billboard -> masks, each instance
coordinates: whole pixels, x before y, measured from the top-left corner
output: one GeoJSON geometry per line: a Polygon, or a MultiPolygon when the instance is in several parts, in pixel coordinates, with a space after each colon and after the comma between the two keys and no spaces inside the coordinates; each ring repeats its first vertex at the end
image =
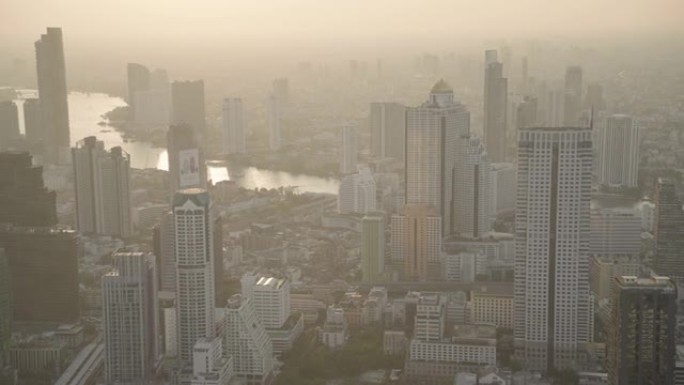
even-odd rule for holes
{"type": "Polygon", "coordinates": [[[188,149],[179,151],[179,155],[178,159],[179,163],[179,184],[181,188],[194,187],[200,186],[200,180],[201,176],[200,169],[199,149],[188,149]]]}

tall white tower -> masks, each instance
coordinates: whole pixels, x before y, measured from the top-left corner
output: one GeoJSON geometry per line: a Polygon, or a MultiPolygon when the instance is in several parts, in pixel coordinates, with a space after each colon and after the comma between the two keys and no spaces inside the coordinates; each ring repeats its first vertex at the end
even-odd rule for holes
{"type": "Polygon", "coordinates": [[[241,290],[243,297],[251,299],[257,314],[264,327],[268,329],[276,329],[282,327],[290,316],[290,288],[288,279],[265,276],[255,276],[245,275],[241,280],[241,290]]]}
{"type": "Polygon", "coordinates": [[[223,111],[223,152],[226,154],[242,154],[246,152],[245,134],[245,125],[242,99],[238,98],[225,98],[223,101],[222,113],[223,111]]]}
{"type": "Polygon", "coordinates": [[[417,107],[407,108],[406,131],[406,191],[405,195],[407,204],[429,204],[442,218],[442,230],[444,234],[450,234],[452,227],[452,182],[453,170],[456,158],[456,149],[458,140],[461,136],[469,134],[470,114],[464,106],[454,101],[453,89],[441,79],[431,90],[428,101],[417,107]]]}
{"type": "Polygon", "coordinates": [[[597,171],[598,183],[607,187],[620,188],[632,188],[638,186],[638,174],[640,131],[637,121],[628,115],[613,115],[597,120],[597,139],[597,171]]]}
{"type": "Polygon", "coordinates": [[[552,369],[573,367],[578,349],[593,339],[593,311],[589,291],[590,201],[592,179],[592,142],[590,128],[532,128],[520,131],[518,160],[519,165],[516,218],[516,247],[514,297],[515,313],[514,335],[517,355],[530,369],[544,371],[552,369]]]}
{"type": "Polygon", "coordinates": [[[157,341],[158,333],[158,316],[154,256],[150,254],[121,250],[113,254],[115,270],[102,277],[103,331],[105,350],[105,379],[107,384],[132,383],[147,383],[151,380],[159,354],[157,341]]]}
{"type": "Polygon", "coordinates": [[[213,234],[210,200],[208,192],[203,189],[193,188],[179,191],[175,194],[173,203],[176,267],[176,285],[177,339],[179,356],[182,362],[192,362],[194,344],[201,338],[213,338],[215,333],[214,322],[215,303],[214,276],[213,234]]]}

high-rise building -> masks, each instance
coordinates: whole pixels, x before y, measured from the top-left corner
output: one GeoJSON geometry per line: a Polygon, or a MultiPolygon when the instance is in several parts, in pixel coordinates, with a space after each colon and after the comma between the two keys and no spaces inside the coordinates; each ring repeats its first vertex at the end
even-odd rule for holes
{"type": "Polygon", "coordinates": [[[596,112],[603,111],[606,109],[606,104],[605,100],[603,96],[603,88],[600,84],[596,83],[590,83],[587,88],[587,93],[584,105],[585,109],[592,110],[596,112]]]}
{"type": "Polygon", "coordinates": [[[372,155],[378,157],[390,157],[399,160],[403,160],[405,155],[406,108],[403,104],[388,102],[378,102],[370,104],[370,115],[369,119],[370,127],[370,146],[372,155]]]}
{"type": "Polygon", "coordinates": [[[503,213],[512,212],[515,208],[516,201],[517,169],[515,163],[492,163],[491,168],[492,185],[491,188],[492,196],[491,201],[492,217],[503,213]]]}
{"type": "Polygon", "coordinates": [[[171,125],[188,125],[199,137],[198,143],[203,144],[206,137],[204,80],[198,80],[194,81],[176,81],[171,84],[171,125]]]}
{"type": "Polygon", "coordinates": [[[223,103],[223,152],[226,154],[243,154],[246,152],[245,131],[245,123],[243,109],[242,99],[238,98],[224,98],[223,103]]]}
{"type": "Polygon", "coordinates": [[[205,188],[207,184],[207,171],[204,152],[200,137],[194,128],[186,124],[170,126],[167,135],[167,147],[170,178],[170,186],[172,193],[180,189],[193,188],[205,188]]]}
{"type": "Polygon", "coordinates": [[[580,123],[580,115],[581,111],[583,94],[582,75],[582,67],[578,66],[570,66],[566,69],[565,80],[565,86],[563,122],[564,126],[578,126],[580,123]]]}
{"type": "Polygon", "coordinates": [[[32,145],[44,144],[44,131],[42,130],[42,126],[40,108],[40,103],[38,98],[29,98],[24,100],[23,108],[24,116],[24,120],[25,136],[28,143],[32,145]]]}
{"type": "Polygon", "coordinates": [[[406,205],[402,215],[394,215],[391,219],[391,259],[393,263],[403,263],[405,279],[424,281],[429,277],[439,275],[439,268],[442,236],[441,219],[430,205],[406,205]]]}
{"type": "Polygon", "coordinates": [[[224,350],[227,356],[233,356],[234,374],[248,385],[268,385],[273,380],[274,360],[271,341],[256,312],[250,299],[236,293],[228,300],[225,313],[224,350]]]}
{"type": "Polygon", "coordinates": [[[43,167],[32,165],[32,156],[26,152],[5,152],[0,154],[0,223],[11,223],[17,226],[51,226],[57,224],[56,199],[56,193],[45,188],[43,181],[43,167]]]}
{"type": "Polygon", "coordinates": [[[492,223],[491,217],[492,185],[491,168],[488,156],[484,146],[478,138],[463,137],[460,141],[453,174],[453,207],[452,220],[453,228],[452,233],[461,237],[478,238],[491,231],[492,223]]]}
{"type": "Polygon", "coordinates": [[[436,214],[442,217],[441,231],[445,234],[450,233],[452,226],[451,218],[452,214],[453,185],[452,180],[456,154],[457,142],[461,136],[469,134],[470,114],[462,104],[455,102],[452,88],[445,81],[441,80],[432,87],[428,101],[417,107],[408,107],[406,115],[406,182],[405,203],[410,204],[426,204],[433,207],[436,214]]]}
{"type": "Polygon", "coordinates": [[[35,42],[38,87],[40,102],[41,124],[45,146],[45,158],[48,162],[66,164],[69,160],[70,136],[65,63],[61,28],[47,28],[47,33],[42,35],[40,40],[35,42]]]}
{"type": "Polygon", "coordinates": [[[195,343],[201,338],[211,338],[215,336],[214,320],[215,298],[214,271],[213,222],[211,216],[211,206],[208,191],[201,189],[185,189],[177,192],[174,197],[173,205],[176,271],[176,299],[178,346],[179,359],[183,362],[191,362],[195,343]]]}
{"type": "Polygon", "coordinates": [[[507,111],[507,99],[508,85],[507,78],[503,77],[503,64],[497,60],[496,50],[487,50],[485,54],[484,106],[484,114],[483,127],[485,146],[493,162],[506,162],[507,111]]]}
{"type": "Polygon", "coordinates": [[[275,94],[271,94],[267,100],[267,107],[269,130],[269,147],[272,151],[276,151],[280,149],[282,145],[282,130],[281,126],[282,108],[282,102],[275,94]]]}
{"type": "Polygon", "coordinates": [[[592,183],[592,151],[591,128],[532,128],[521,131],[518,147],[518,181],[515,232],[516,242],[514,299],[515,297],[514,335],[516,343],[516,355],[532,370],[545,370],[573,367],[578,353],[585,344],[592,341],[593,329],[593,312],[589,289],[590,199],[592,183]]]}
{"type": "Polygon", "coordinates": [[[656,183],[654,197],[655,204],[654,245],[655,257],[654,270],[658,275],[680,278],[684,278],[684,212],[682,209],[682,201],[678,198],[673,181],[665,178],[659,178],[656,183]]]}
{"type": "Polygon", "coordinates": [[[159,222],[154,228],[153,232],[154,244],[154,252],[157,258],[157,266],[159,286],[160,291],[171,293],[175,293],[176,289],[176,273],[175,250],[175,232],[172,211],[167,211],[161,215],[159,222]]]}
{"type": "Polygon", "coordinates": [[[638,175],[640,132],[638,124],[632,117],[625,115],[613,115],[598,119],[596,130],[597,140],[596,146],[597,164],[597,180],[599,184],[612,188],[634,188],[638,186],[638,175]]]}
{"type": "Polygon", "coordinates": [[[631,210],[609,209],[604,209],[596,208],[591,210],[590,229],[591,234],[590,239],[590,254],[604,256],[639,256],[641,249],[641,217],[631,210]]]}
{"type": "Polygon", "coordinates": [[[340,132],[339,162],[341,174],[347,174],[356,172],[357,168],[358,148],[358,134],[355,126],[348,124],[341,127],[340,132]]]}
{"type": "Polygon", "coordinates": [[[362,247],[361,251],[362,269],[362,280],[367,283],[377,282],[382,279],[385,267],[385,217],[383,212],[371,212],[362,218],[362,247]]]}
{"type": "Polygon", "coordinates": [[[675,284],[668,277],[654,276],[647,278],[639,278],[635,276],[623,276],[614,278],[613,289],[613,305],[611,326],[608,330],[606,349],[607,358],[608,385],[651,384],[674,385],[677,297],[675,284]]]}
{"type": "Polygon", "coordinates": [[[77,232],[46,227],[14,227],[10,225],[3,225],[0,229],[0,248],[4,249],[8,259],[10,269],[13,317],[13,322],[40,323],[73,323],[79,321],[79,298],[78,261],[83,253],[77,232]]]}
{"type": "Polygon", "coordinates": [[[517,107],[516,118],[516,128],[519,129],[531,128],[537,126],[538,122],[537,121],[538,106],[537,97],[525,96],[522,102],[519,103],[517,107]]]}
{"type": "Polygon", "coordinates": [[[148,68],[141,64],[135,63],[127,63],[128,100],[127,101],[131,112],[130,116],[135,117],[137,116],[136,111],[137,98],[136,93],[142,91],[148,91],[150,88],[150,72],[148,68]]]}
{"type": "Polygon", "coordinates": [[[264,328],[269,329],[276,329],[282,327],[290,316],[290,287],[288,279],[265,276],[259,276],[252,279],[241,279],[242,296],[251,300],[255,311],[264,328]]]}
{"type": "Polygon", "coordinates": [[[81,233],[110,235],[124,238],[131,236],[130,177],[130,156],[119,147],[113,147],[108,153],[104,148],[104,143],[91,136],[77,143],[76,147],[72,149],[72,160],[74,171],[74,183],[75,187],[77,228],[81,233]]]}
{"type": "Polygon", "coordinates": [[[158,315],[156,289],[156,276],[154,258],[151,254],[129,251],[124,249],[113,253],[113,262],[115,269],[102,278],[103,331],[105,351],[105,380],[107,384],[136,383],[147,383],[151,381],[159,357],[158,344],[158,315]]]}
{"type": "Polygon", "coordinates": [[[133,120],[135,124],[142,126],[162,127],[167,128],[171,120],[171,100],[170,89],[167,84],[165,87],[146,90],[141,90],[134,93],[134,99],[132,113],[133,120]]]}
{"type": "Polygon", "coordinates": [[[0,103],[0,150],[5,150],[13,148],[20,137],[18,112],[16,104],[12,101],[4,101],[0,103]]]}
{"type": "Polygon", "coordinates": [[[357,173],[344,176],[341,180],[338,192],[338,212],[343,214],[352,213],[365,213],[376,210],[376,184],[372,174],[368,167],[361,167],[357,173]]]}

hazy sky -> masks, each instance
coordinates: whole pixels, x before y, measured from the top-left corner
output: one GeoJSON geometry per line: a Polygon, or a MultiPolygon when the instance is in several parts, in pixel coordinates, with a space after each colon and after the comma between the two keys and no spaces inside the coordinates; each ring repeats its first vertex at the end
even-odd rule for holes
{"type": "Polygon", "coordinates": [[[129,41],[133,35],[141,41],[170,37],[181,39],[203,37],[212,40],[218,37],[233,39],[283,40],[350,39],[358,38],[379,39],[402,38],[412,36],[417,38],[500,37],[521,37],[557,35],[585,35],[598,33],[605,35],[644,33],[668,34],[684,32],[684,0],[398,0],[104,0],[0,0],[0,34],[3,38],[34,39],[47,25],[63,27],[72,38],[88,39],[117,37],[129,41]]]}

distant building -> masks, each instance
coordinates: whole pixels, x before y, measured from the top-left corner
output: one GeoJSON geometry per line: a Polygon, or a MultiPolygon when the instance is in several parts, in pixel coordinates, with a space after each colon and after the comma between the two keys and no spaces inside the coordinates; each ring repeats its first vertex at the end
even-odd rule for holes
{"type": "Polygon", "coordinates": [[[457,153],[453,176],[453,196],[452,233],[461,237],[474,238],[479,238],[491,231],[492,223],[491,217],[492,195],[492,180],[489,159],[483,144],[478,138],[463,137],[457,153]]]}
{"type": "Polygon", "coordinates": [[[370,139],[371,155],[382,158],[389,157],[399,160],[403,160],[405,155],[405,139],[406,109],[404,105],[397,103],[386,102],[386,103],[377,102],[370,104],[370,115],[369,119],[371,136],[370,139]]]}
{"type": "Polygon", "coordinates": [[[668,277],[654,276],[647,278],[638,278],[634,276],[622,276],[614,279],[613,309],[611,327],[608,333],[606,350],[608,354],[607,361],[608,384],[612,385],[656,383],[666,385],[674,385],[676,327],[677,297],[675,284],[668,277]]]}
{"type": "Polygon", "coordinates": [[[242,98],[224,98],[222,110],[223,116],[223,152],[226,154],[242,154],[246,153],[246,127],[245,123],[242,98]]]}
{"type": "Polygon", "coordinates": [[[282,145],[282,129],[281,125],[282,111],[282,102],[277,96],[272,94],[267,100],[267,107],[269,130],[269,146],[270,150],[275,151],[279,150],[282,145]]]}
{"type": "Polygon", "coordinates": [[[128,97],[127,101],[131,112],[130,116],[137,118],[137,105],[137,97],[136,93],[143,91],[148,91],[150,88],[150,72],[148,68],[141,64],[135,63],[127,63],[127,70],[128,97]]]}
{"type": "Polygon", "coordinates": [[[580,116],[582,105],[583,92],[582,75],[582,67],[578,66],[570,66],[566,68],[565,81],[564,114],[563,125],[567,127],[576,127],[580,125],[580,116]]]}
{"type": "Polygon", "coordinates": [[[322,343],[329,347],[330,349],[335,350],[342,348],[346,344],[348,336],[347,323],[345,316],[345,311],[339,307],[331,306],[327,308],[325,322],[323,327],[319,333],[319,337],[322,343]]]}
{"type": "Polygon", "coordinates": [[[6,152],[0,154],[0,223],[11,223],[18,226],[51,226],[57,224],[56,199],[56,193],[45,188],[43,181],[43,167],[32,165],[32,156],[26,152],[6,152]]]}
{"type": "Polygon", "coordinates": [[[383,334],[383,353],[386,355],[402,355],[406,350],[407,344],[407,340],[406,333],[401,330],[385,330],[383,334]]]}
{"type": "Polygon", "coordinates": [[[290,316],[291,312],[290,303],[290,286],[287,279],[263,276],[252,276],[253,279],[241,279],[243,297],[250,298],[259,319],[265,328],[270,329],[279,328],[284,325],[290,316]]]}
{"type": "Polygon", "coordinates": [[[41,128],[45,145],[44,159],[49,163],[67,164],[69,160],[70,139],[69,116],[67,96],[66,73],[64,53],[61,28],[47,28],[47,33],[42,35],[35,43],[38,89],[40,100],[41,128]]]}
{"type": "Polygon", "coordinates": [[[512,285],[506,289],[502,290],[495,286],[480,285],[470,292],[471,300],[471,321],[476,324],[490,324],[494,325],[498,328],[513,329],[513,294],[512,285]]]}
{"type": "Polygon", "coordinates": [[[503,74],[503,64],[497,60],[497,51],[488,49],[485,53],[484,107],[484,120],[483,127],[485,146],[492,162],[506,162],[507,112],[507,104],[508,83],[503,74]]]}
{"type": "Polygon", "coordinates": [[[204,84],[204,80],[198,80],[194,81],[176,81],[171,84],[171,125],[187,125],[197,134],[199,144],[203,145],[206,138],[205,107],[204,84]]]}
{"type": "Polygon", "coordinates": [[[40,103],[38,98],[26,98],[23,105],[25,136],[27,141],[31,146],[44,145],[44,136],[45,134],[42,128],[41,114],[40,109],[40,103]]]}
{"type": "Polygon", "coordinates": [[[4,101],[0,103],[0,150],[8,150],[15,146],[20,137],[18,110],[16,104],[12,101],[4,101]]]}
{"type": "Polygon", "coordinates": [[[154,227],[153,232],[154,252],[157,258],[157,266],[159,287],[160,291],[175,293],[176,289],[176,273],[175,250],[175,232],[172,211],[168,210],[159,217],[159,223],[154,227]]]}
{"type": "Polygon", "coordinates": [[[368,167],[361,167],[357,173],[344,176],[341,181],[338,191],[338,212],[342,214],[357,213],[368,213],[376,210],[376,201],[377,195],[376,188],[376,184],[372,174],[368,167]]]}
{"type": "Polygon", "coordinates": [[[516,165],[512,163],[491,163],[491,195],[492,193],[491,204],[492,216],[513,212],[515,208],[516,199],[517,169],[516,165]]]}
{"type": "Polygon", "coordinates": [[[610,256],[619,255],[639,255],[641,251],[641,218],[632,211],[613,209],[591,209],[590,230],[591,230],[590,243],[590,255],[610,256]]]}
{"type": "Polygon", "coordinates": [[[597,138],[596,149],[597,160],[596,164],[597,182],[604,186],[612,188],[638,188],[638,175],[640,132],[638,122],[632,117],[625,115],[612,115],[598,119],[596,123],[596,134],[597,138]]]}
{"type": "Polygon", "coordinates": [[[207,185],[207,173],[206,162],[201,137],[193,127],[188,125],[171,125],[167,134],[167,144],[170,179],[170,188],[172,193],[180,189],[191,188],[205,188],[207,185]]]}
{"type": "Polygon", "coordinates": [[[104,143],[91,136],[79,142],[76,147],[72,149],[72,161],[74,169],[74,181],[76,196],[76,207],[77,227],[80,232],[86,234],[98,234],[115,236],[123,238],[129,237],[132,233],[130,195],[130,156],[119,147],[113,147],[108,153],[104,148],[104,143]]]}
{"type": "Polygon", "coordinates": [[[144,127],[148,126],[157,127],[167,127],[171,121],[171,98],[170,89],[167,84],[164,88],[136,91],[134,95],[133,109],[133,121],[138,125],[144,127]]]}
{"type": "Polygon", "coordinates": [[[684,211],[682,208],[682,201],[678,198],[673,181],[663,178],[659,178],[656,183],[654,197],[655,207],[654,240],[655,242],[654,269],[656,273],[663,276],[678,277],[684,277],[684,211]]]}
{"type": "Polygon", "coordinates": [[[433,207],[426,205],[407,205],[402,215],[393,215],[391,219],[391,238],[390,242],[391,254],[391,262],[404,265],[404,274],[407,279],[423,281],[427,280],[429,276],[435,276],[440,274],[434,269],[439,269],[442,236],[441,219],[434,211],[433,207]]]}
{"type": "Polygon", "coordinates": [[[102,277],[103,313],[103,330],[105,349],[105,381],[109,384],[122,383],[151,382],[159,355],[158,338],[159,324],[156,291],[157,284],[154,257],[150,254],[121,250],[113,254],[115,270],[102,277]]]}
{"type": "Polygon", "coordinates": [[[355,172],[357,169],[358,147],[359,149],[358,140],[358,134],[355,126],[348,124],[340,128],[340,147],[339,154],[340,174],[347,174],[355,172]]]}
{"type": "Polygon", "coordinates": [[[362,270],[362,280],[365,282],[376,282],[382,279],[385,267],[385,218],[383,213],[368,213],[362,220],[362,244],[361,248],[362,270]]]}
{"type": "Polygon", "coordinates": [[[224,352],[233,358],[234,374],[248,385],[269,385],[273,379],[274,362],[272,344],[269,337],[254,308],[250,299],[237,294],[229,299],[226,308],[225,319],[224,352]]]}

